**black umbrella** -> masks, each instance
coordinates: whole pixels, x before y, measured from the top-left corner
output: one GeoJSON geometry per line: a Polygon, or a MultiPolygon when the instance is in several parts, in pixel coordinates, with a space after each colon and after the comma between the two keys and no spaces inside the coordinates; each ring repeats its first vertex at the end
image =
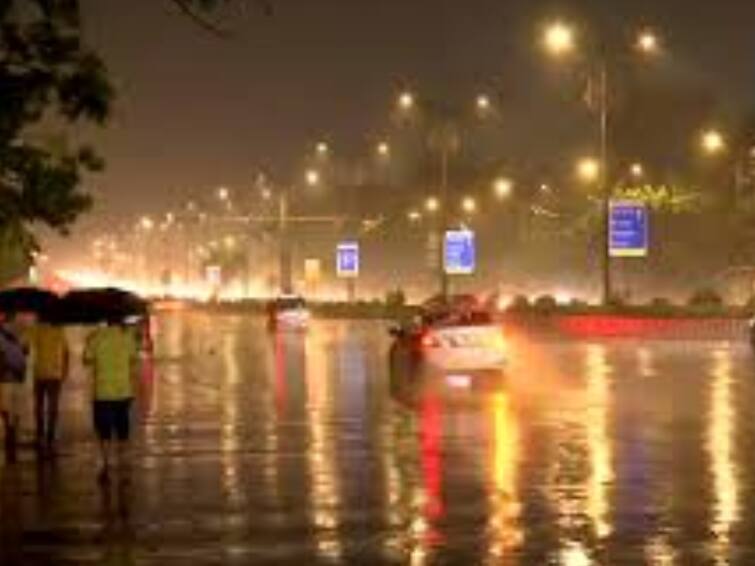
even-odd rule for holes
{"type": "Polygon", "coordinates": [[[96,324],[109,321],[123,321],[130,318],[147,316],[148,306],[146,301],[137,295],[126,290],[114,288],[98,288],[96,289],[84,289],[71,291],[62,298],[57,309],[56,319],[62,323],[73,324],[96,324]]]}
{"type": "Polygon", "coordinates": [[[50,315],[57,307],[61,299],[57,295],[50,291],[34,287],[20,287],[0,291],[0,312],[7,313],[31,313],[43,316],[50,315]]]}

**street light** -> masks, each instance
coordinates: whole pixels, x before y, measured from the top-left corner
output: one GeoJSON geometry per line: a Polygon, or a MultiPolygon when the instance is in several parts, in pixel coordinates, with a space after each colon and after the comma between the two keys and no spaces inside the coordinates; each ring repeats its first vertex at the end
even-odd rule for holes
{"type": "Polygon", "coordinates": [[[228,200],[230,195],[229,189],[225,187],[219,187],[217,193],[218,198],[222,201],[224,201],[224,202],[228,200]]]}
{"type": "Polygon", "coordinates": [[[425,208],[427,212],[433,213],[438,211],[440,207],[440,200],[436,197],[428,197],[425,201],[425,208]]]}
{"type": "Polygon", "coordinates": [[[305,174],[305,180],[308,186],[317,186],[320,182],[320,175],[318,171],[314,169],[308,169],[305,174]]]}
{"type": "Polygon", "coordinates": [[[601,168],[599,160],[591,157],[586,157],[579,160],[576,167],[576,172],[579,179],[587,183],[592,183],[598,180],[601,175],[601,168]]]}
{"type": "Polygon", "coordinates": [[[140,220],[140,226],[143,230],[147,231],[151,231],[154,227],[154,221],[148,216],[143,216],[140,220]]]}
{"type": "Polygon", "coordinates": [[[722,152],[725,148],[726,144],[724,136],[720,131],[714,129],[710,129],[703,132],[701,139],[701,145],[704,152],[709,155],[716,155],[722,152]]]}
{"type": "Polygon", "coordinates": [[[414,223],[419,221],[420,219],[421,221],[421,214],[419,211],[413,210],[408,212],[407,216],[409,220],[409,221],[414,223]]]}
{"type": "Polygon", "coordinates": [[[415,104],[415,100],[414,96],[411,92],[405,91],[399,95],[398,100],[398,105],[400,109],[404,111],[408,111],[412,109],[415,104]]]}
{"type": "Polygon", "coordinates": [[[658,37],[652,30],[645,30],[637,35],[636,46],[637,50],[643,53],[651,55],[657,54],[660,49],[660,42],[658,37]]]}
{"type": "Polygon", "coordinates": [[[558,57],[566,55],[574,51],[575,47],[575,42],[574,31],[572,27],[562,22],[554,22],[546,27],[544,32],[543,41],[546,50],[553,55],[558,57]]]}
{"type": "Polygon", "coordinates": [[[636,179],[640,179],[644,177],[644,168],[641,163],[635,162],[630,167],[630,173],[632,177],[636,179]]]}
{"type": "Polygon", "coordinates": [[[390,145],[386,142],[381,142],[377,145],[376,149],[378,156],[382,158],[387,158],[390,154],[390,145]]]}
{"type": "MultiPolygon", "coordinates": [[[[599,160],[595,163],[584,162],[577,167],[578,175],[585,180],[594,181],[600,184],[602,216],[601,230],[602,252],[601,272],[602,278],[603,302],[608,303],[612,298],[611,261],[609,239],[610,205],[612,190],[609,159],[609,115],[611,109],[609,79],[609,65],[618,58],[611,51],[611,41],[601,41],[591,52],[593,60],[587,61],[591,71],[591,90],[597,95],[588,101],[591,110],[595,111],[599,127],[599,160]]],[[[545,47],[552,56],[561,57],[577,49],[573,27],[561,22],[556,22],[546,28],[544,38],[545,47]]],[[[633,51],[646,55],[656,54],[660,49],[660,41],[655,33],[646,30],[638,34],[634,44],[630,46],[633,51]]]]}
{"type": "Polygon", "coordinates": [[[493,189],[496,197],[502,200],[507,198],[511,195],[513,188],[513,182],[509,179],[505,177],[500,177],[495,179],[493,183],[493,189]]]}
{"type": "Polygon", "coordinates": [[[490,99],[487,95],[481,94],[476,97],[476,106],[477,110],[481,113],[485,113],[489,111],[491,107],[491,103],[490,99]]]}
{"type": "Polygon", "coordinates": [[[474,214],[477,210],[477,204],[475,200],[471,197],[464,197],[462,200],[462,209],[464,213],[469,214],[474,214]]]}
{"type": "Polygon", "coordinates": [[[318,156],[322,158],[326,157],[329,153],[329,147],[327,143],[323,141],[316,143],[316,151],[318,156]]]}

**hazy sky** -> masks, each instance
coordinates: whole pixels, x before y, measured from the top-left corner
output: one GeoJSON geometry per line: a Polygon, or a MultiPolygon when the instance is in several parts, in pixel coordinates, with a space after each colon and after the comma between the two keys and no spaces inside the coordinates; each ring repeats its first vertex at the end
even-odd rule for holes
{"type": "Polygon", "coordinates": [[[575,14],[587,25],[596,21],[614,37],[637,24],[653,24],[666,35],[674,74],[715,86],[723,101],[722,115],[750,105],[755,83],[755,3],[742,0],[596,0],[573,3],[526,0],[274,0],[275,16],[231,15],[232,39],[219,39],[204,32],[174,10],[167,0],[84,0],[85,22],[89,41],[103,53],[120,91],[113,122],[100,139],[109,169],[91,183],[97,188],[101,210],[135,212],[171,203],[180,191],[202,191],[221,184],[247,186],[259,164],[283,173],[321,135],[352,154],[387,125],[391,98],[404,83],[422,91],[462,97],[493,88],[499,93],[508,146],[540,156],[559,149],[558,129],[569,123],[564,115],[575,103],[560,92],[535,42],[539,23],[556,14],[575,14]]]}

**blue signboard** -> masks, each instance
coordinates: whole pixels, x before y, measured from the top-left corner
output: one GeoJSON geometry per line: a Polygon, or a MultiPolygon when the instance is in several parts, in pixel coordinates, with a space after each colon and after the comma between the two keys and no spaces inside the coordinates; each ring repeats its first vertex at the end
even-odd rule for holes
{"type": "Polygon", "coordinates": [[[358,277],[360,265],[359,248],[358,242],[343,242],[337,245],[336,262],[336,268],[337,276],[343,278],[353,278],[358,277]]]}
{"type": "Polygon", "coordinates": [[[648,255],[649,239],[649,220],[647,207],[643,202],[627,201],[611,201],[610,206],[609,239],[610,257],[644,257],[648,255]]]}
{"type": "Polygon", "coordinates": [[[445,233],[444,248],[444,268],[446,273],[450,275],[468,275],[474,273],[476,265],[476,256],[474,232],[467,230],[450,230],[445,233]]]}

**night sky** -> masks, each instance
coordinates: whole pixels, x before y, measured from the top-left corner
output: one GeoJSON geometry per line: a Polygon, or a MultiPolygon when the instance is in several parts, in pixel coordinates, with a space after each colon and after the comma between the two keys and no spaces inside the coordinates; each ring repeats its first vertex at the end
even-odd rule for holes
{"type": "Polygon", "coordinates": [[[326,137],[336,151],[369,152],[368,140],[386,130],[392,98],[403,85],[438,96],[463,98],[484,90],[497,92],[504,126],[501,148],[547,160],[564,148],[560,131],[575,126],[569,114],[580,111],[537,48],[538,25],[553,15],[574,16],[587,27],[596,23],[614,39],[637,25],[651,25],[662,33],[669,52],[665,65],[672,80],[713,89],[718,100],[714,120],[726,124],[755,105],[755,3],[742,0],[594,0],[578,3],[545,3],[523,0],[274,0],[275,15],[231,13],[224,24],[234,32],[230,39],[219,39],[196,27],[165,0],[84,0],[87,41],[102,52],[120,92],[112,125],[98,138],[108,163],[107,172],[90,181],[98,196],[99,213],[133,213],[171,205],[181,193],[208,191],[221,184],[237,187],[249,186],[256,170],[263,166],[283,180],[315,140],[326,137]]]}

